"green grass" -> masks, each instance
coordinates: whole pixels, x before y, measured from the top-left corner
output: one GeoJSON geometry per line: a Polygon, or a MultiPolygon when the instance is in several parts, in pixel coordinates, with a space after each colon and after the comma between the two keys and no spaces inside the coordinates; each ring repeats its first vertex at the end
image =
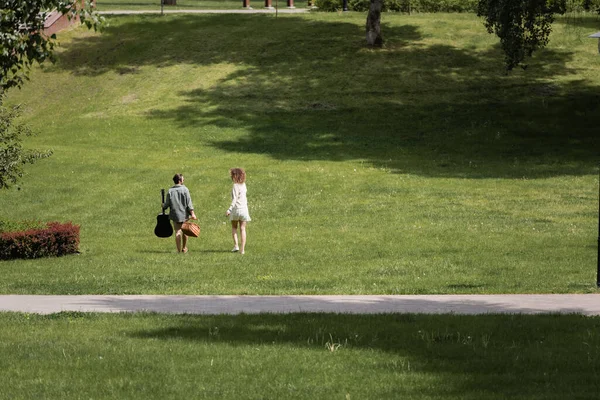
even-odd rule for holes
{"type": "Polygon", "coordinates": [[[22,90],[9,92],[9,103],[26,103],[26,119],[40,134],[27,145],[55,151],[53,156],[28,168],[20,190],[1,191],[0,219],[72,221],[81,225],[81,255],[52,259],[1,262],[0,293],[75,294],[121,293],[236,294],[574,293],[595,291],[598,202],[598,127],[600,123],[600,62],[596,42],[585,37],[600,27],[599,17],[572,16],[558,20],[549,47],[532,58],[527,70],[505,75],[498,43],[472,14],[383,15],[384,49],[371,51],[364,46],[364,14],[316,14],[296,16],[232,15],[130,16],[108,18],[109,25],[103,34],[77,29],[62,33],[58,64],[34,70],[31,81],[22,90]],[[160,212],[160,188],[168,187],[175,172],[185,174],[202,226],[201,238],[192,240],[189,255],[177,257],[173,240],[153,237],[155,216],[160,212]],[[228,168],[246,167],[251,216],[246,256],[231,254],[230,229],[225,217],[231,184],[228,168]]]}
{"type": "Polygon", "coordinates": [[[33,221],[23,220],[19,221],[13,220],[4,220],[0,219],[0,233],[8,232],[23,231],[31,229],[41,229],[46,228],[46,223],[39,221],[33,221]]]}
{"type": "Polygon", "coordinates": [[[399,315],[360,316],[325,314],[206,316],[115,315],[64,313],[44,316],[0,313],[0,368],[0,392],[3,398],[18,399],[113,398],[176,399],[193,398],[246,399],[474,399],[596,399],[600,388],[600,318],[570,315],[514,316],[489,315],[479,316],[447,316],[399,315]]]}
{"type": "MultiPolygon", "coordinates": [[[[177,0],[177,5],[163,5],[163,10],[189,10],[212,9],[243,9],[243,4],[242,0],[177,0]]],[[[160,0],[97,0],[97,11],[133,10],[138,11],[141,10],[160,10],[160,0]]],[[[264,1],[250,0],[250,6],[255,9],[259,9],[264,8],[264,1]]],[[[307,0],[302,1],[293,1],[296,8],[307,8],[307,0]]],[[[282,9],[287,7],[287,0],[282,0],[278,2],[278,7],[282,9]]],[[[272,0],[272,6],[276,7],[276,1],[272,0]]]]}

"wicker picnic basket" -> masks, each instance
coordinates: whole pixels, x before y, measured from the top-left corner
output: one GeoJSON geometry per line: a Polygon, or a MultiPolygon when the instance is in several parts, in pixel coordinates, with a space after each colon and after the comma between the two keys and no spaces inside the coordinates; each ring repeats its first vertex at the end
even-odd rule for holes
{"type": "Polygon", "coordinates": [[[187,221],[182,224],[182,229],[183,233],[187,236],[195,237],[199,237],[200,232],[200,228],[198,224],[192,223],[188,221],[187,221]]]}

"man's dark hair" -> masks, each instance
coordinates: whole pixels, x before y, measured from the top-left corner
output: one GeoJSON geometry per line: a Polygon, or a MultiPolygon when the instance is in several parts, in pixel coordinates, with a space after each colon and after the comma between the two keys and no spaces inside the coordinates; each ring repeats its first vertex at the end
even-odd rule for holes
{"type": "Polygon", "coordinates": [[[181,183],[183,180],[183,175],[181,174],[175,174],[173,178],[174,183],[177,184],[181,183]]]}

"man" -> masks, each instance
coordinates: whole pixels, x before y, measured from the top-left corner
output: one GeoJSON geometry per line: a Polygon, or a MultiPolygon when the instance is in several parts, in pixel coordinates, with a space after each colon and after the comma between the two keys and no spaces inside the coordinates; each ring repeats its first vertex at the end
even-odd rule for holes
{"type": "Polygon", "coordinates": [[[184,182],[184,178],[182,174],[175,174],[173,178],[175,185],[169,189],[163,207],[165,210],[170,208],[169,217],[173,222],[173,226],[175,231],[175,240],[178,253],[187,253],[187,241],[188,237],[182,232],[182,223],[191,218],[191,219],[196,220],[197,218],[195,214],[189,190],[183,183],[184,182]]]}

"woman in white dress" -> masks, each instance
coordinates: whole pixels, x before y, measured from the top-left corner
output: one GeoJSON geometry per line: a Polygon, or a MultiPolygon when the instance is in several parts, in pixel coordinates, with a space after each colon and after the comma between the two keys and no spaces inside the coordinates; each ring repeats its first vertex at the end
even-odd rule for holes
{"type": "Polygon", "coordinates": [[[233,182],[233,186],[231,194],[232,198],[231,204],[226,213],[230,220],[232,225],[232,236],[234,244],[233,252],[245,253],[246,235],[246,223],[251,220],[248,209],[247,198],[246,194],[247,190],[245,182],[247,176],[243,168],[232,168],[230,171],[230,175],[233,182]],[[240,231],[241,241],[238,246],[238,236],[237,231],[239,225],[240,231]]]}

